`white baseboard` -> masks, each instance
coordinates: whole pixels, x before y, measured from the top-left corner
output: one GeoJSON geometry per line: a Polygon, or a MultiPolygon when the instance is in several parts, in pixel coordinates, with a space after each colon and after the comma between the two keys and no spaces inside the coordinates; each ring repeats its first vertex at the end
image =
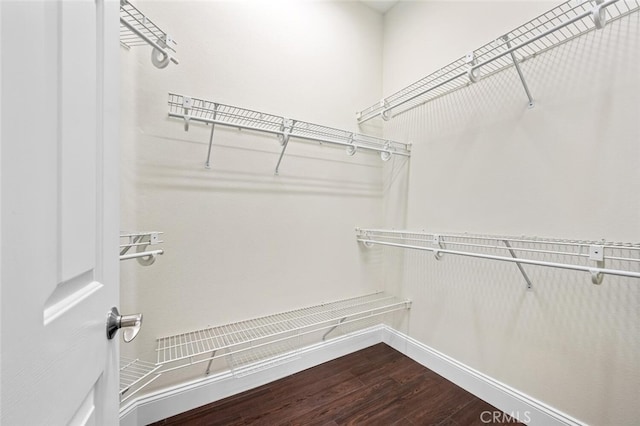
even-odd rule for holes
{"type": "MultiPolygon", "coordinates": [[[[556,426],[567,425],[584,426],[585,424],[572,417],[553,408],[467,366],[427,346],[408,336],[389,327],[384,327],[383,340],[386,344],[466,390],[495,407],[529,425],[556,426]]],[[[491,418],[488,413],[486,419],[491,418]]]]}
{"type": "Polygon", "coordinates": [[[235,376],[227,371],[161,390],[133,399],[120,410],[120,426],[142,426],[254,388],[379,343],[383,342],[412,359],[503,411],[530,425],[555,426],[567,425],[584,426],[581,422],[461,363],[385,325],[379,325],[307,347],[300,351],[300,356],[286,363],[240,377],[235,376]]]}
{"type": "Polygon", "coordinates": [[[138,397],[133,397],[120,411],[120,426],[142,426],[257,387],[288,376],[307,369],[382,342],[385,326],[379,325],[306,347],[300,351],[298,356],[288,362],[244,376],[238,377],[227,371],[215,374],[138,397]]]}

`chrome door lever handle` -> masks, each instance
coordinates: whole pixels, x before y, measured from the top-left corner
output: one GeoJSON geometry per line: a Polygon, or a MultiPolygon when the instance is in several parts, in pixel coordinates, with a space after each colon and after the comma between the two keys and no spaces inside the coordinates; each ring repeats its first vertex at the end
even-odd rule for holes
{"type": "Polygon", "coordinates": [[[113,307],[107,317],[107,338],[112,340],[120,328],[124,328],[123,333],[123,340],[127,343],[131,342],[136,337],[140,330],[142,325],[143,315],[141,314],[121,315],[116,307],[113,307]]]}

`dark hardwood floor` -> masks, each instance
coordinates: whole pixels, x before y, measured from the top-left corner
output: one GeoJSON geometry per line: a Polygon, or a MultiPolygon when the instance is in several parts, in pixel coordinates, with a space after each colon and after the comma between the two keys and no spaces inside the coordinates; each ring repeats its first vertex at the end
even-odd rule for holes
{"type": "Polygon", "coordinates": [[[178,415],[155,423],[157,425],[314,425],[322,426],[349,425],[434,425],[449,426],[521,424],[500,415],[493,416],[497,409],[384,344],[380,344],[337,359],[263,386],[178,415]],[[495,418],[503,422],[491,422],[495,418]]]}

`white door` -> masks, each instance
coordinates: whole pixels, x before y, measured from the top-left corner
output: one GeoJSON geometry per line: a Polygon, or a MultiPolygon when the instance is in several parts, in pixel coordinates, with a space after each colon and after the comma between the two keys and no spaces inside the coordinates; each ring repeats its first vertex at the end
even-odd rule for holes
{"type": "Polygon", "coordinates": [[[1,1],[0,6],[0,222],[1,320],[0,355],[1,395],[0,417],[2,425],[49,425],[84,424],[113,425],[118,423],[118,339],[107,340],[105,324],[107,313],[118,302],[118,239],[119,229],[117,155],[118,135],[118,2],[96,0],[47,1],[1,1]]]}

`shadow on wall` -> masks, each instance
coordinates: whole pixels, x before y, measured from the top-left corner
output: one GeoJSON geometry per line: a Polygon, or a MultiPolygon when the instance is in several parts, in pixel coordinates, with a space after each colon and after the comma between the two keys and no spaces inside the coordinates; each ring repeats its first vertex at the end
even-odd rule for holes
{"type": "Polygon", "coordinates": [[[274,141],[272,149],[260,147],[261,139],[269,139],[243,132],[239,141],[234,139],[232,130],[220,143],[214,142],[212,149],[211,170],[204,167],[207,151],[207,142],[172,138],[161,135],[148,134],[140,137],[141,148],[148,144],[147,153],[138,157],[139,184],[147,188],[168,189],[187,191],[292,194],[325,195],[348,197],[382,198],[382,163],[377,152],[358,152],[355,159],[346,156],[344,149],[325,144],[290,143],[284,155],[278,176],[274,174],[281,147],[274,141]],[[169,148],[155,151],[174,152],[177,156],[154,154],[151,144],[165,143],[169,148]],[[185,148],[185,142],[190,145],[185,148]]]}

